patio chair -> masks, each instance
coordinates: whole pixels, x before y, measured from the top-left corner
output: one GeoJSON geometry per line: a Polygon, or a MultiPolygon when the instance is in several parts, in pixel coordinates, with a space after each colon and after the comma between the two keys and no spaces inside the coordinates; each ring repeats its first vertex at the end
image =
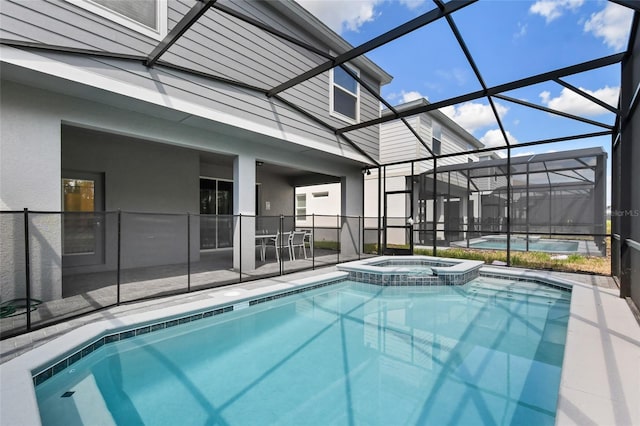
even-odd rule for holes
{"type": "Polygon", "coordinates": [[[313,258],[313,249],[314,251],[313,242],[313,234],[312,230],[304,230],[305,234],[304,241],[305,245],[309,244],[308,245],[310,252],[310,253],[313,258]]]}
{"type": "Polygon", "coordinates": [[[298,252],[304,254],[304,258],[307,259],[307,256],[305,244],[306,232],[302,231],[295,231],[290,234],[289,241],[290,254],[291,254],[294,261],[296,259],[295,252],[295,248],[297,247],[299,251],[298,252]]]}
{"type": "Polygon", "coordinates": [[[276,261],[279,262],[280,250],[288,248],[289,252],[290,260],[292,260],[292,250],[290,244],[291,236],[291,232],[284,232],[282,233],[277,233],[274,237],[269,239],[266,243],[264,250],[266,257],[266,252],[269,247],[273,247],[275,251],[276,255],[276,261]]]}

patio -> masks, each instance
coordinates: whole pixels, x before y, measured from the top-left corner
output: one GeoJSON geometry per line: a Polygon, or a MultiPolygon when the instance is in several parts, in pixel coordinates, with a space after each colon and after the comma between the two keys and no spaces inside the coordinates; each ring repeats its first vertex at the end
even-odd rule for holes
{"type": "MultiPolygon", "coordinates": [[[[190,264],[184,263],[127,269],[121,271],[119,289],[117,283],[117,270],[77,274],[63,274],[63,298],[42,303],[31,309],[31,327],[38,328],[91,312],[116,305],[195,291],[264,278],[290,273],[333,265],[341,261],[358,259],[357,255],[351,258],[343,256],[339,252],[325,249],[314,249],[314,256],[300,257],[290,261],[288,255],[281,257],[281,262],[276,262],[273,251],[269,251],[264,262],[260,260],[259,248],[256,249],[256,269],[241,273],[233,268],[233,248],[202,252],[199,261],[190,264]]],[[[25,332],[27,325],[27,321],[24,309],[18,309],[15,313],[0,319],[0,333],[4,336],[25,332]]]]}

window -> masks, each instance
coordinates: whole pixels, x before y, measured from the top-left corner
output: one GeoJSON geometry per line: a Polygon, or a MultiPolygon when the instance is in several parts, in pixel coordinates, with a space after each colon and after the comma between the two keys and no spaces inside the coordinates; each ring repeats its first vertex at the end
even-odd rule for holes
{"type": "MultiPolygon", "coordinates": [[[[330,113],[334,116],[350,122],[357,122],[359,119],[359,86],[356,80],[340,67],[337,67],[331,70],[330,105],[330,113]]],[[[350,69],[357,75],[360,75],[356,69],[350,69]]]]}
{"type": "Polygon", "coordinates": [[[68,2],[143,34],[158,40],[162,40],[167,32],[167,0],[67,0],[68,2]]]}
{"type": "Polygon", "coordinates": [[[305,220],[306,218],[306,194],[297,194],[296,197],[296,213],[297,219],[301,220],[305,220]]]}
{"type": "Polygon", "coordinates": [[[441,127],[439,123],[433,122],[432,129],[432,149],[434,154],[436,155],[440,155],[441,153],[441,147],[442,131],[441,127]]]}

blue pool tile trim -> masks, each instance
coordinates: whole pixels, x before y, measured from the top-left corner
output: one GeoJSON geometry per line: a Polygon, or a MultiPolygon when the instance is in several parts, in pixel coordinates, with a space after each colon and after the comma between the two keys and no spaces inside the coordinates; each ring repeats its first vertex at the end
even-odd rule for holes
{"type": "MultiPolygon", "coordinates": [[[[182,317],[168,320],[106,335],[80,348],[64,359],[36,374],[32,376],[34,385],[37,386],[74,364],[81,359],[89,355],[96,350],[104,345],[167,328],[230,312],[234,311],[234,306],[230,305],[194,314],[190,313],[182,317]]],[[[302,287],[297,289],[264,297],[249,300],[249,306],[284,297],[335,284],[344,281],[344,278],[339,278],[318,283],[311,286],[302,287]]]]}
{"type": "MultiPolygon", "coordinates": [[[[479,267],[464,273],[453,273],[449,274],[441,272],[437,275],[417,274],[409,272],[385,273],[369,272],[349,271],[349,279],[355,281],[384,286],[440,286],[445,285],[449,286],[462,285],[479,276],[479,267]]],[[[430,264],[427,266],[437,266],[430,262],[424,262],[430,264]]],[[[411,266],[416,266],[415,261],[411,266]]],[[[448,266],[443,264],[442,266],[448,266]]]]}
{"type": "MultiPolygon", "coordinates": [[[[463,274],[440,275],[434,276],[422,276],[404,273],[392,274],[383,274],[359,272],[350,272],[347,279],[367,284],[402,287],[411,286],[418,286],[463,285],[479,276],[499,279],[533,283],[548,286],[562,291],[571,292],[571,287],[549,282],[541,278],[522,277],[505,274],[480,272],[479,268],[463,274]]],[[[69,356],[46,369],[33,376],[33,384],[37,386],[89,355],[94,351],[107,344],[127,339],[136,336],[187,323],[233,311],[235,306],[230,305],[194,314],[191,313],[182,317],[168,320],[106,335],[84,346],[69,356]]],[[[247,301],[250,306],[343,282],[345,278],[338,278],[311,285],[247,301]]],[[[431,266],[437,266],[430,262],[431,266]]]]}
{"type": "Polygon", "coordinates": [[[389,259],[381,261],[369,263],[368,266],[385,267],[400,267],[404,266],[411,267],[449,267],[453,266],[457,264],[456,262],[436,261],[432,260],[416,259],[389,259]]]}
{"type": "Polygon", "coordinates": [[[344,281],[344,278],[340,278],[334,280],[326,281],[302,288],[295,289],[290,291],[280,293],[264,297],[252,300],[249,301],[249,306],[253,306],[253,305],[293,295],[331,285],[344,281]]]}

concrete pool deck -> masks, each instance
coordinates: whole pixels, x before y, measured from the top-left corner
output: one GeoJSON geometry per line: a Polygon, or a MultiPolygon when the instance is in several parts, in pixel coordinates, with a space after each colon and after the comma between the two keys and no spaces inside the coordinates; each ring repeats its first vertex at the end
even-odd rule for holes
{"type": "MultiPolygon", "coordinates": [[[[573,290],[556,420],[556,424],[599,425],[627,425],[640,424],[640,346],[640,328],[625,300],[617,296],[618,291],[610,277],[530,271],[513,268],[485,267],[487,271],[497,271],[511,275],[535,275],[543,279],[572,279],[573,290]],[[622,367],[637,366],[631,370],[622,367]]],[[[296,287],[291,282],[309,282],[323,274],[337,275],[335,267],[325,268],[170,297],[111,308],[60,324],[0,342],[0,404],[3,408],[0,414],[0,424],[33,424],[38,417],[30,370],[40,355],[53,356],[49,349],[65,341],[69,344],[81,340],[86,334],[79,328],[94,334],[99,322],[106,321],[116,324],[128,324],[132,316],[165,315],[179,311],[187,306],[214,305],[245,299],[249,294],[253,296],[296,287]],[[63,339],[52,343],[58,336],[63,339]],[[32,402],[25,406],[25,400],[32,402]]]]}

